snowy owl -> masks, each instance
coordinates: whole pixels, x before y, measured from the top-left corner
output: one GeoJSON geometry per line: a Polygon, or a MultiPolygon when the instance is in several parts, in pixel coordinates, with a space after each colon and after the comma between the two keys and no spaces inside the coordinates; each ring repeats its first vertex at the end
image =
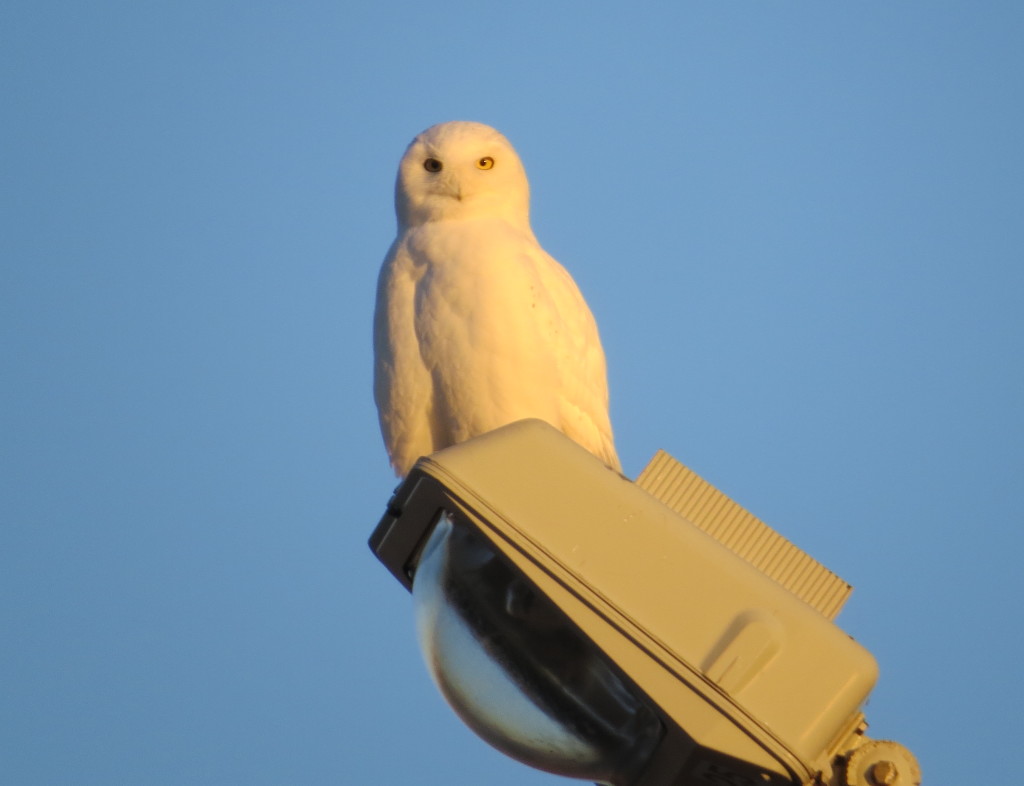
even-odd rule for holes
{"type": "Polygon", "coordinates": [[[619,469],[609,418],[605,360],[594,318],[570,274],[538,244],[529,222],[529,186],[522,163],[510,143],[496,129],[474,122],[446,122],[427,129],[412,141],[400,162],[395,191],[398,232],[379,273],[374,326],[375,376],[374,392],[383,436],[395,473],[404,477],[418,458],[522,418],[538,418],[550,423],[615,469],[619,469]]]}

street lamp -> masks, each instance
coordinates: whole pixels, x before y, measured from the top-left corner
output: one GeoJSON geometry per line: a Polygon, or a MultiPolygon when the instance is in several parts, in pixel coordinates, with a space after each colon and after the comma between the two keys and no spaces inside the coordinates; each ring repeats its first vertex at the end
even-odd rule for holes
{"type": "Polygon", "coordinates": [[[917,786],[921,777],[912,753],[896,742],[869,740],[861,708],[878,675],[873,656],[832,623],[851,587],[666,454],[659,452],[634,484],[540,420],[523,420],[421,459],[396,491],[369,542],[374,553],[413,595],[420,644],[433,680],[462,720],[493,746],[524,763],[554,773],[614,786],[771,786],[817,784],[832,786],[917,786]]]}

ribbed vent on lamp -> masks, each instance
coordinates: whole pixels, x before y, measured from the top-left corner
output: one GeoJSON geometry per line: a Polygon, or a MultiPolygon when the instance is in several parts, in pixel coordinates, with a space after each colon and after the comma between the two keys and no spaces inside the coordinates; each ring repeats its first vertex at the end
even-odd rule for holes
{"type": "Polygon", "coordinates": [[[852,587],[735,502],[663,451],[658,451],[637,479],[636,484],[814,608],[828,619],[834,619],[852,591],[852,587]]]}

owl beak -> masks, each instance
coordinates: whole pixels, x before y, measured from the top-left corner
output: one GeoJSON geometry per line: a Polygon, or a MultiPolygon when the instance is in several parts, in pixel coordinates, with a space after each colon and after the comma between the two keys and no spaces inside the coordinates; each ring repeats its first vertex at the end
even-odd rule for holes
{"type": "Polygon", "coordinates": [[[458,201],[462,201],[463,197],[462,189],[458,182],[453,179],[444,179],[437,183],[435,193],[442,196],[450,197],[458,201]]]}

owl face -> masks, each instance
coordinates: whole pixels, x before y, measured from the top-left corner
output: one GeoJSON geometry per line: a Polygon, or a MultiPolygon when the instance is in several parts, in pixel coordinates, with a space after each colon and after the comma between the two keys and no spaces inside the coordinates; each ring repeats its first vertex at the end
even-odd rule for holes
{"type": "Polygon", "coordinates": [[[400,228],[416,226],[427,222],[492,217],[528,224],[529,188],[524,170],[517,154],[505,137],[489,126],[468,122],[448,122],[431,127],[415,138],[406,151],[400,164],[396,186],[396,206],[400,228]]]}

